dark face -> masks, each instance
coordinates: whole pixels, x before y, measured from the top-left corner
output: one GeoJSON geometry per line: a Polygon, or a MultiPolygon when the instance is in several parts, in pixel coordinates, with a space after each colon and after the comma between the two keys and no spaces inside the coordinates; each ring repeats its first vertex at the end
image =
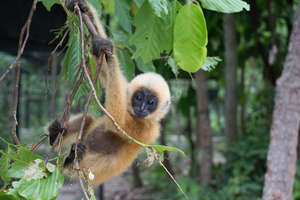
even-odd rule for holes
{"type": "Polygon", "coordinates": [[[133,112],[134,110],[134,115],[139,118],[144,118],[156,110],[158,103],[158,99],[156,95],[150,90],[145,88],[140,88],[142,89],[138,89],[133,95],[131,100],[132,104],[133,112]]]}

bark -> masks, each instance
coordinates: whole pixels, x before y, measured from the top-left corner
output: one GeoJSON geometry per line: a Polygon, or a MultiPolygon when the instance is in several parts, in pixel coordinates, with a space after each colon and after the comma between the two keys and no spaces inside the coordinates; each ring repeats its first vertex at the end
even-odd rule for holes
{"type": "Polygon", "coordinates": [[[241,105],[240,118],[240,127],[241,127],[240,131],[241,135],[240,136],[244,135],[245,133],[246,127],[245,123],[246,107],[246,100],[247,98],[245,92],[245,66],[243,66],[241,70],[241,94],[244,98],[244,100],[241,105]]]}
{"type": "Polygon", "coordinates": [[[292,33],[289,44],[288,52],[281,77],[277,80],[276,85],[275,108],[274,106],[273,118],[269,148],[267,159],[267,171],[265,175],[265,180],[263,194],[263,200],[288,200],[292,199],[293,185],[296,169],[297,145],[300,117],[300,36],[300,5],[299,3],[294,20],[294,24],[292,33]]]}
{"type": "Polygon", "coordinates": [[[204,71],[200,70],[195,73],[195,78],[197,87],[196,91],[197,101],[198,112],[197,125],[197,139],[199,143],[200,147],[199,161],[200,171],[200,183],[203,185],[207,185],[211,182],[212,160],[212,144],[211,129],[209,115],[209,108],[207,86],[206,87],[205,76],[204,71]]]}
{"type": "Polygon", "coordinates": [[[224,32],[225,50],[225,63],[226,67],[225,78],[226,84],[225,93],[226,97],[225,102],[225,133],[227,145],[228,148],[236,136],[237,108],[237,46],[236,41],[235,20],[234,15],[230,14],[225,14],[223,18],[223,23],[225,34],[224,32]]]}

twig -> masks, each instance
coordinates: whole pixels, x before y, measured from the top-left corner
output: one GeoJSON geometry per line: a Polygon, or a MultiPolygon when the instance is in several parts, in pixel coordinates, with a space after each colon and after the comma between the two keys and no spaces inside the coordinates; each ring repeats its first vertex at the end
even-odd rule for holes
{"type": "Polygon", "coordinates": [[[72,13],[72,17],[70,21],[69,25],[62,38],[55,48],[50,54],[49,58],[48,59],[48,70],[50,67],[50,63],[54,55],[59,47],[62,46],[63,43],[66,37],[70,31],[71,30],[74,18],[74,13],[72,13]]]}
{"type": "Polygon", "coordinates": [[[156,153],[156,156],[154,156],[157,158],[155,158],[167,173],[169,176],[173,181],[176,185],[180,191],[184,196],[186,200],[190,200],[189,198],[183,190],[179,184],[171,173],[162,162],[159,157],[157,157],[158,155],[156,153]]]}
{"type": "Polygon", "coordinates": [[[77,81],[79,74],[81,70],[81,68],[80,67],[77,71],[72,84],[71,89],[72,91],[68,96],[65,108],[62,114],[59,119],[61,120],[59,121],[63,124],[67,121],[68,121],[70,114],[70,108],[72,104],[74,98],[79,88],[84,76],[84,73],[81,73],[79,80],[77,81]]]}
{"type": "Polygon", "coordinates": [[[19,89],[20,73],[20,64],[18,60],[17,65],[16,76],[16,80],[14,92],[13,101],[13,118],[12,131],[12,135],[15,142],[18,146],[20,143],[20,142],[16,134],[17,125],[18,125],[16,114],[17,114],[18,100],[19,89]]]}
{"type": "Polygon", "coordinates": [[[48,134],[45,134],[41,136],[43,136],[43,137],[37,144],[33,145],[32,149],[31,149],[34,153],[41,145],[42,144],[43,144],[49,136],[48,134]]]}
{"type": "Polygon", "coordinates": [[[32,19],[32,17],[36,8],[37,0],[34,0],[32,4],[32,6],[27,20],[23,26],[20,33],[19,42],[18,52],[17,56],[13,62],[1,76],[0,79],[0,83],[6,76],[13,68],[19,61],[24,51],[24,49],[28,40],[29,36],[29,31],[32,19]],[[26,28],[26,33],[24,41],[23,42],[23,38],[24,34],[26,28]]]}

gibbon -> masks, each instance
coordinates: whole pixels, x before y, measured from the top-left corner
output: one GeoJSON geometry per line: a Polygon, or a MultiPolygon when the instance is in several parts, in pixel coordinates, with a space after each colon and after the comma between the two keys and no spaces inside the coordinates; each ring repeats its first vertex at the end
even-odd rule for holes
{"type": "MultiPolygon", "coordinates": [[[[99,77],[106,94],[105,106],[107,110],[114,118],[121,128],[127,132],[130,136],[143,143],[147,144],[151,143],[159,136],[160,130],[160,121],[168,112],[170,105],[170,93],[169,88],[165,80],[159,74],[153,73],[146,73],[136,76],[132,81],[128,83],[121,71],[119,65],[118,60],[114,51],[112,42],[106,38],[104,31],[92,6],[81,0],[72,0],[71,5],[76,2],[84,13],[91,17],[96,27],[99,36],[94,36],[92,43],[92,52],[96,57],[99,56],[99,51],[108,51],[112,54],[106,54],[106,62],[103,63],[99,77]]],[[[129,140],[119,132],[109,118],[105,116],[96,119],[87,114],[83,133],[82,140],[77,143],[77,155],[80,168],[86,176],[91,172],[95,175],[91,183],[95,184],[99,184],[125,171],[137,156],[142,147],[129,140]]],[[[81,123],[83,116],[80,114],[71,118],[63,128],[57,119],[48,126],[50,141],[52,146],[59,133],[63,133],[62,144],[66,143],[67,138],[73,138],[69,155],[64,160],[64,172],[71,176],[76,175],[76,170],[72,168],[75,155],[75,137],[80,130],[81,123]]],[[[66,8],[70,8],[69,4],[66,8]]]]}

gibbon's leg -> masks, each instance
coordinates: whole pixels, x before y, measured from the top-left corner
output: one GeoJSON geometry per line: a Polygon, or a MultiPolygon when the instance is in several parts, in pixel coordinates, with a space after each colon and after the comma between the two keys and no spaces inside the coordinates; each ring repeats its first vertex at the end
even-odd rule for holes
{"type": "MultiPolygon", "coordinates": [[[[72,136],[80,131],[81,123],[83,118],[83,114],[81,114],[71,118],[66,124],[64,128],[58,120],[56,120],[51,123],[48,129],[50,141],[50,145],[54,145],[53,144],[59,134],[63,132],[63,139],[62,144],[64,144],[64,143],[68,137],[72,136]]],[[[83,131],[83,137],[87,132],[87,131],[91,125],[94,121],[93,117],[89,115],[87,115],[85,119],[85,125],[83,131]]]]}

